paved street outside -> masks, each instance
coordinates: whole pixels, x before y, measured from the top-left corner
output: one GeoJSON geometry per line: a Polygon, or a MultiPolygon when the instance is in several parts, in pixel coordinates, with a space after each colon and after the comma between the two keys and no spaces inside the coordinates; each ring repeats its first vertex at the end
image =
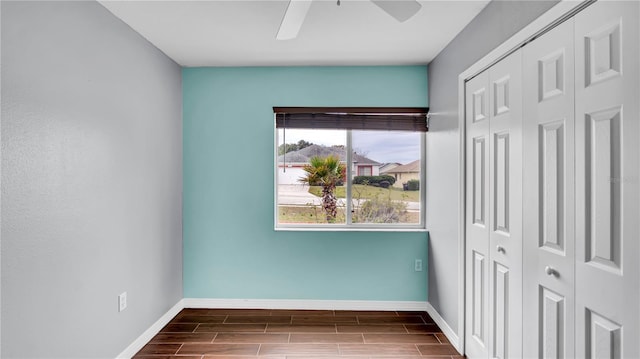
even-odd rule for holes
{"type": "MultiPolygon", "coordinates": [[[[294,206],[313,205],[321,205],[321,198],[315,196],[308,192],[310,186],[306,185],[282,185],[278,185],[279,205],[290,205],[294,206]]],[[[419,211],[420,202],[406,202],[408,211],[419,211]]],[[[338,199],[338,206],[345,206],[345,199],[338,199]]],[[[359,205],[358,199],[353,202],[357,205],[359,205]]]]}

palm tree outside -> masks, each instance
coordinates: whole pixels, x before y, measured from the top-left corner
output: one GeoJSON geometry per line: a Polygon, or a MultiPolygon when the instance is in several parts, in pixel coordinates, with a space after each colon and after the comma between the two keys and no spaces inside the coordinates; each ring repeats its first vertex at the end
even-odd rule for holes
{"type": "Polygon", "coordinates": [[[315,156],[310,159],[308,164],[304,166],[305,176],[298,180],[311,186],[322,186],[322,208],[326,216],[327,223],[334,223],[337,216],[337,199],[335,195],[335,189],[338,184],[344,183],[346,174],[346,167],[336,155],[330,155],[326,157],[315,156]]]}

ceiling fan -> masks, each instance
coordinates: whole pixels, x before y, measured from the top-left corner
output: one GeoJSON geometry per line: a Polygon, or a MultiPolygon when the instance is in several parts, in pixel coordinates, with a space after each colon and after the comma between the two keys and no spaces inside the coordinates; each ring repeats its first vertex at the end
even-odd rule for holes
{"type": "MultiPolygon", "coordinates": [[[[276,37],[277,40],[288,40],[296,38],[313,0],[290,0],[286,10],[276,37]]],[[[406,21],[418,12],[422,5],[416,0],[369,0],[400,22],[406,21]]],[[[337,5],[340,6],[340,0],[337,0],[337,5]]]]}

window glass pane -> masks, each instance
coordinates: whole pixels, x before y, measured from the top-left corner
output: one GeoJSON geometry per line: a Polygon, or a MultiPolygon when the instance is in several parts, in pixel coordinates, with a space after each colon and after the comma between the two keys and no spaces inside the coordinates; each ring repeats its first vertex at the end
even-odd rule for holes
{"type": "Polygon", "coordinates": [[[352,130],[352,165],[354,177],[352,181],[352,204],[353,210],[352,223],[375,223],[420,224],[420,220],[421,134],[416,132],[384,131],[360,131],[352,130]]]}
{"type": "Polygon", "coordinates": [[[277,134],[278,143],[277,170],[277,206],[278,224],[345,224],[346,190],[344,183],[346,176],[346,130],[285,129],[278,129],[277,134]]]}
{"type": "Polygon", "coordinates": [[[360,176],[371,176],[372,174],[372,166],[368,165],[358,165],[360,166],[356,166],[357,170],[357,175],[360,176]]]}

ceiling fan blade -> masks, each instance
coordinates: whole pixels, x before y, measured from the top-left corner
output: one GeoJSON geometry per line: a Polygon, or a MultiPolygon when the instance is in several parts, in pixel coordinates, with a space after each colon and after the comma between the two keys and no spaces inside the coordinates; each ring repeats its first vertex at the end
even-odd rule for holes
{"type": "Polygon", "coordinates": [[[284,15],[277,34],[276,37],[277,40],[288,40],[296,38],[297,35],[303,23],[312,1],[310,0],[290,0],[284,15]]]}
{"type": "Polygon", "coordinates": [[[416,0],[371,0],[372,2],[393,17],[400,22],[403,22],[414,16],[421,8],[423,6],[416,0]]]}

